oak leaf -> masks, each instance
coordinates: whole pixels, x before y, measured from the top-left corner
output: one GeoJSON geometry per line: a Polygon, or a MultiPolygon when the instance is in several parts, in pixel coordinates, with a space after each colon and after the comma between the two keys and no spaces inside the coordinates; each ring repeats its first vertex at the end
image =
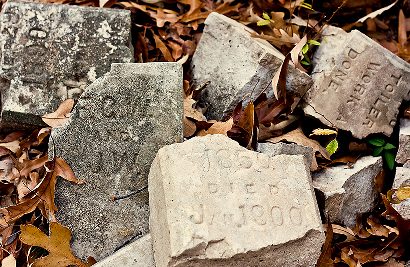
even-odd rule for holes
{"type": "Polygon", "coordinates": [[[35,226],[31,225],[23,225],[20,227],[21,231],[20,238],[21,242],[31,246],[36,246],[44,248],[50,253],[46,256],[35,260],[31,266],[34,267],[52,267],[59,266],[63,267],[67,266],[88,267],[97,262],[94,259],[90,258],[85,262],[74,256],[70,247],[71,233],[69,229],[55,222],[50,223],[49,231],[50,235],[48,236],[35,226]]]}

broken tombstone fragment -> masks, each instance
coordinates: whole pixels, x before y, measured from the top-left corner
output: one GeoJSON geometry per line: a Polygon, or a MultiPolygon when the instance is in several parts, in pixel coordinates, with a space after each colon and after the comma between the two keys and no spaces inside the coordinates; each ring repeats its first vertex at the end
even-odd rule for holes
{"type": "MultiPolygon", "coordinates": [[[[209,81],[203,95],[203,100],[208,107],[206,115],[208,119],[220,119],[229,115],[240,101],[245,100],[245,104],[250,99],[254,100],[264,91],[273,98],[272,79],[285,57],[265,40],[258,39],[251,36],[254,31],[238,22],[218,13],[210,13],[205,22],[205,28],[192,60],[192,73],[193,83],[199,86],[209,81]]],[[[290,66],[287,78],[287,89],[299,96],[303,96],[312,84],[312,79],[306,74],[290,66]]]]}
{"type": "Polygon", "coordinates": [[[154,259],[153,257],[152,240],[150,234],[147,234],[139,239],[134,241],[117,251],[113,254],[101,261],[92,266],[94,267],[155,267],[154,259]]]}
{"type": "Polygon", "coordinates": [[[393,130],[402,100],[409,100],[410,64],[406,62],[357,30],[347,33],[337,27],[327,27],[323,32],[323,37],[321,43],[313,58],[313,68],[312,76],[314,84],[305,96],[307,104],[304,112],[319,119],[326,125],[349,131],[357,138],[363,138],[373,133],[382,133],[390,137],[393,130]]]}
{"type": "Polygon", "coordinates": [[[58,220],[71,229],[73,234],[73,250],[80,257],[92,256],[98,260],[107,256],[126,243],[147,233],[149,211],[146,190],[140,193],[141,189],[146,188],[150,165],[160,147],[182,141],[182,118],[183,114],[182,93],[182,66],[178,63],[145,63],[137,64],[129,63],[127,64],[113,64],[110,72],[90,85],[78,101],[67,124],[58,129],[53,129],[49,152],[63,158],[69,163],[77,177],[84,179],[86,183],[80,186],[72,185],[64,181],[58,182],[56,192],[56,202],[59,209],[57,216],[58,220]]]}
{"type": "MultiPolygon", "coordinates": [[[[407,168],[400,167],[396,168],[396,174],[393,185],[392,189],[397,189],[401,187],[410,187],[410,168],[407,168]]],[[[409,220],[410,220],[410,198],[403,200],[401,203],[397,204],[392,204],[392,206],[404,219],[409,220]]]]}
{"type": "Polygon", "coordinates": [[[156,267],[187,266],[209,266],[230,267],[267,266],[271,267],[288,266],[307,267],[316,265],[324,239],[323,230],[311,183],[310,172],[302,155],[280,155],[272,158],[265,154],[247,150],[231,139],[222,135],[210,135],[203,137],[196,137],[181,144],[175,144],[161,148],[152,164],[149,176],[150,228],[153,244],[156,267]]]}
{"type": "Polygon", "coordinates": [[[291,143],[291,144],[280,142],[275,144],[266,142],[268,143],[258,143],[257,151],[266,154],[270,156],[283,155],[303,155],[307,163],[311,170],[315,170],[317,167],[316,159],[313,158],[314,153],[312,148],[310,147],[300,145],[291,143]]]}
{"type": "Polygon", "coordinates": [[[2,106],[1,128],[27,128],[38,125],[43,125],[40,116],[54,111],[62,101],[68,98],[78,99],[86,86],[110,70],[111,63],[126,63],[132,61],[132,53],[130,49],[130,32],[131,22],[129,10],[108,9],[52,4],[45,4],[22,2],[6,2],[0,14],[1,30],[0,53],[1,51],[0,67],[2,106]]]}
{"type": "Polygon", "coordinates": [[[358,160],[352,168],[345,166],[334,166],[313,174],[313,187],[319,191],[319,195],[323,197],[324,203],[324,215],[329,218],[332,223],[342,224],[351,228],[355,226],[357,215],[370,211],[375,207],[378,194],[375,187],[375,183],[374,179],[378,173],[382,170],[382,158],[378,157],[366,156],[358,160]]]}

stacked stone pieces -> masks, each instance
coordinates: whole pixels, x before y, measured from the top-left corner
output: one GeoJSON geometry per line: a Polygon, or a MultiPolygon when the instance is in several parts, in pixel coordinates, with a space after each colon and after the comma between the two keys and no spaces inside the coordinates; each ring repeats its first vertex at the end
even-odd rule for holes
{"type": "Polygon", "coordinates": [[[181,144],[170,145],[160,149],[151,167],[149,179],[150,217],[150,231],[153,239],[154,257],[157,267],[186,266],[225,266],[267,266],[271,267],[280,266],[315,266],[324,240],[323,230],[311,183],[310,172],[302,155],[294,156],[282,155],[271,158],[267,155],[247,150],[234,141],[223,135],[212,135],[204,137],[196,137],[181,144]]]}
{"type": "Polygon", "coordinates": [[[320,119],[324,124],[351,132],[356,138],[363,138],[373,133],[382,133],[390,137],[393,130],[402,100],[409,100],[410,65],[357,30],[347,33],[338,28],[329,26],[323,32],[323,37],[320,45],[314,56],[313,61],[314,68],[312,74],[314,84],[305,97],[307,104],[305,112],[320,119]]]}
{"type": "Polygon", "coordinates": [[[374,177],[382,170],[383,161],[381,157],[367,156],[359,159],[352,168],[346,168],[346,166],[334,166],[313,174],[313,185],[320,193],[324,200],[324,208],[325,216],[329,216],[330,221],[333,223],[342,224],[351,228],[355,226],[357,215],[371,211],[376,205],[378,194],[375,187],[374,177]]]}
{"type": "Polygon", "coordinates": [[[130,29],[131,25],[130,12],[125,10],[96,8],[51,4],[44,4],[24,2],[7,2],[3,7],[0,17],[1,38],[0,45],[0,70],[2,102],[2,115],[1,126],[3,130],[9,128],[15,129],[27,128],[44,124],[39,116],[54,111],[62,101],[68,98],[77,99],[88,85],[110,70],[111,63],[123,63],[132,62],[133,57],[130,42],[130,29]]]}
{"type": "MultiPolygon", "coordinates": [[[[192,60],[192,74],[194,84],[199,86],[206,82],[210,82],[205,91],[203,99],[209,106],[206,115],[208,119],[218,119],[229,116],[239,101],[244,100],[244,106],[251,99],[255,99],[264,90],[270,97],[274,97],[271,83],[272,79],[284,60],[284,56],[266,41],[252,37],[253,30],[232,19],[217,13],[211,13],[206,20],[203,33],[192,60]]],[[[302,97],[312,84],[312,79],[306,74],[290,66],[287,78],[287,90],[302,97]]]]}
{"type": "Polygon", "coordinates": [[[147,233],[149,211],[146,193],[134,194],[146,185],[150,166],[159,148],[165,145],[182,141],[182,119],[183,115],[182,92],[182,66],[178,63],[145,63],[137,64],[129,63],[127,64],[113,64],[111,71],[88,87],[77,103],[68,123],[60,128],[54,129],[50,141],[50,155],[54,152],[66,160],[73,169],[76,177],[85,179],[86,185],[74,186],[65,181],[58,182],[56,192],[56,202],[59,209],[56,217],[73,231],[73,250],[80,257],[92,256],[98,260],[107,256],[126,243],[147,233]],[[120,199],[113,202],[112,197],[117,197],[120,199]]]}

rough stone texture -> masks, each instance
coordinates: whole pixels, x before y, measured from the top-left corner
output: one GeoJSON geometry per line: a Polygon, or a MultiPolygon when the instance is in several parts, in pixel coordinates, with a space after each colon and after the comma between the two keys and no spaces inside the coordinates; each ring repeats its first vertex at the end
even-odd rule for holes
{"type": "MultiPolygon", "coordinates": [[[[217,13],[211,13],[206,20],[204,31],[192,60],[192,74],[194,84],[199,85],[210,80],[210,84],[206,88],[204,96],[204,100],[210,105],[207,112],[207,118],[218,119],[232,111],[238,102],[245,99],[255,98],[264,90],[272,96],[271,82],[274,75],[284,59],[282,54],[266,41],[251,37],[251,29],[227,17],[217,13]]],[[[293,67],[289,67],[289,72],[287,80],[287,89],[300,95],[304,95],[312,84],[312,80],[308,75],[297,70],[293,67]]]]}
{"type": "Polygon", "coordinates": [[[281,142],[275,144],[271,143],[258,143],[258,146],[257,151],[268,155],[272,157],[272,156],[281,155],[303,155],[307,163],[307,165],[314,169],[312,164],[314,164],[313,161],[313,149],[310,147],[308,147],[296,144],[289,144],[281,142]]]}
{"type": "Polygon", "coordinates": [[[322,193],[325,199],[325,216],[329,216],[332,223],[336,223],[343,224],[352,228],[355,224],[357,215],[371,211],[375,206],[378,194],[375,188],[374,179],[377,174],[382,170],[382,161],[381,157],[366,156],[360,159],[355,163],[353,168],[349,168],[345,166],[337,166],[323,170],[317,173],[313,174],[313,186],[322,193]]]}
{"type": "Polygon", "coordinates": [[[410,120],[408,119],[401,119],[400,121],[399,146],[396,158],[396,162],[402,164],[410,163],[410,120]]]}
{"type": "Polygon", "coordinates": [[[86,86],[110,70],[111,63],[124,63],[131,62],[133,57],[130,48],[130,33],[131,21],[129,11],[112,9],[105,9],[64,5],[31,3],[23,2],[7,2],[3,7],[0,17],[0,27],[1,31],[0,50],[1,54],[0,65],[2,104],[2,128],[12,128],[43,124],[38,116],[54,111],[62,101],[68,98],[77,99],[86,86]]]}
{"type": "Polygon", "coordinates": [[[396,123],[399,107],[403,99],[409,100],[410,65],[360,32],[355,30],[349,33],[334,27],[327,27],[323,33],[323,39],[314,56],[313,61],[314,68],[312,74],[314,84],[305,97],[308,104],[304,110],[308,114],[317,117],[325,124],[345,130],[351,131],[356,138],[363,138],[372,133],[381,133],[390,136],[396,123]]]}
{"type": "MultiPolygon", "coordinates": [[[[397,189],[402,186],[405,186],[410,187],[410,168],[405,168],[399,167],[397,168],[396,169],[396,174],[392,189],[393,188],[397,189]]],[[[392,205],[400,214],[404,219],[409,220],[410,220],[410,199],[408,199],[398,204],[392,204],[392,205]]]]}
{"type": "Polygon", "coordinates": [[[50,146],[50,155],[55,150],[56,154],[64,158],[72,167],[77,177],[86,180],[86,185],[75,186],[64,181],[57,183],[56,200],[59,210],[56,217],[65,225],[69,226],[73,233],[74,238],[73,249],[81,258],[90,255],[98,259],[104,258],[127,242],[148,232],[148,220],[149,212],[147,196],[144,200],[139,193],[113,202],[111,196],[125,196],[147,185],[149,169],[158,149],[164,145],[182,141],[182,66],[177,63],[147,63],[137,64],[130,63],[126,64],[113,64],[110,72],[90,85],[79,100],[68,123],[64,126],[53,131],[50,146]]]}
{"type": "Polygon", "coordinates": [[[150,234],[148,234],[143,237],[122,248],[116,252],[112,255],[92,266],[94,267],[155,267],[154,259],[153,257],[152,240],[150,234]]]}
{"type": "Polygon", "coordinates": [[[223,135],[212,135],[204,137],[197,137],[183,143],[164,147],[160,149],[151,167],[149,176],[150,216],[150,229],[153,240],[154,256],[157,267],[174,266],[214,266],[227,267],[270,266],[315,266],[324,239],[322,226],[311,183],[310,173],[302,156],[280,155],[272,158],[267,155],[247,150],[234,141],[223,135]]]}

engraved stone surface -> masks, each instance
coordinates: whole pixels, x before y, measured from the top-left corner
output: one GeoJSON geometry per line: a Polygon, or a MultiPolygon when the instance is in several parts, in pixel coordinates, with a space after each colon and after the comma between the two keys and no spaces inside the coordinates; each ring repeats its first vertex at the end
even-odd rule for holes
{"type": "Polygon", "coordinates": [[[312,187],[309,169],[302,155],[280,155],[272,158],[267,155],[247,150],[234,141],[223,135],[211,135],[204,137],[197,137],[180,144],[174,144],[160,149],[152,164],[149,177],[150,219],[150,230],[153,240],[154,256],[157,267],[174,266],[184,266],[197,267],[202,266],[237,267],[260,266],[266,267],[293,266],[315,266],[324,239],[322,225],[312,187]]]}
{"type": "Polygon", "coordinates": [[[313,61],[314,68],[312,74],[314,84],[306,95],[305,99],[308,104],[305,109],[306,113],[318,118],[327,125],[349,131],[357,138],[363,138],[372,133],[382,133],[390,137],[393,130],[402,100],[409,100],[410,65],[360,32],[355,30],[349,33],[334,27],[327,27],[323,33],[323,39],[314,56],[313,61]]]}
{"type": "Polygon", "coordinates": [[[308,147],[292,143],[293,144],[289,144],[281,142],[275,144],[266,142],[268,143],[258,143],[258,146],[257,151],[268,155],[272,157],[272,156],[281,155],[303,155],[305,158],[308,166],[310,166],[311,170],[317,168],[316,163],[313,159],[313,155],[314,155],[312,147],[308,147]]]}
{"type": "Polygon", "coordinates": [[[125,63],[123,64],[113,64],[110,72],[90,85],[78,101],[68,123],[62,127],[53,130],[49,148],[50,155],[55,150],[56,154],[64,158],[72,167],[77,177],[86,180],[86,185],[72,185],[64,181],[57,183],[56,200],[59,211],[56,216],[63,224],[69,226],[73,233],[73,248],[76,254],[82,257],[93,256],[98,260],[106,257],[130,240],[140,237],[148,232],[148,220],[149,212],[147,194],[131,194],[147,185],[148,174],[151,163],[160,147],[182,141],[182,66],[177,63],[125,63]],[[110,200],[113,196],[121,198],[115,201],[110,200]]]}
{"type": "Polygon", "coordinates": [[[408,119],[401,119],[400,122],[399,142],[399,146],[396,158],[396,162],[400,164],[409,164],[410,162],[410,120],[408,119]]]}
{"type": "Polygon", "coordinates": [[[0,68],[2,103],[2,128],[18,127],[43,124],[38,116],[54,111],[62,101],[68,98],[77,99],[88,85],[110,70],[111,63],[127,63],[132,61],[132,53],[130,49],[130,33],[131,21],[129,11],[123,10],[82,7],[65,5],[18,2],[7,2],[3,7],[0,17],[1,38],[0,43],[0,68]]]}
{"type": "MultiPolygon", "coordinates": [[[[206,116],[211,119],[218,119],[231,113],[238,102],[244,100],[254,99],[264,90],[271,96],[273,92],[271,83],[273,77],[284,59],[283,55],[271,45],[267,41],[251,37],[253,30],[227,17],[217,13],[211,13],[206,20],[204,31],[192,60],[192,74],[194,84],[199,85],[205,82],[211,81],[204,92],[203,99],[209,106],[206,116]]],[[[287,89],[301,96],[304,95],[312,84],[312,79],[306,74],[290,66],[287,78],[287,89]]]]}
{"type": "Polygon", "coordinates": [[[112,255],[92,266],[94,267],[155,267],[154,259],[153,256],[152,241],[150,233],[139,239],[124,247],[117,251],[112,255]]]}
{"type": "MultiPolygon", "coordinates": [[[[396,169],[396,174],[392,188],[397,189],[397,188],[407,186],[405,187],[410,187],[410,168],[407,168],[399,167],[397,168],[396,169]]],[[[404,219],[409,220],[410,220],[410,199],[407,199],[402,202],[398,204],[392,204],[393,208],[397,210],[404,219]]]]}
{"type": "Polygon", "coordinates": [[[335,166],[313,174],[313,187],[319,191],[319,195],[323,196],[325,200],[325,207],[324,211],[326,218],[328,215],[332,223],[336,223],[343,224],[352,228],[355,224],[357,215],[370,211],[375,207],[378,193],[375,188],[374,179],[378,173],[382,170],[382,161],[381,157],[367,156],[359,159],[355,164],[353,168],[348,168],[345,166],[335,166]]]}

